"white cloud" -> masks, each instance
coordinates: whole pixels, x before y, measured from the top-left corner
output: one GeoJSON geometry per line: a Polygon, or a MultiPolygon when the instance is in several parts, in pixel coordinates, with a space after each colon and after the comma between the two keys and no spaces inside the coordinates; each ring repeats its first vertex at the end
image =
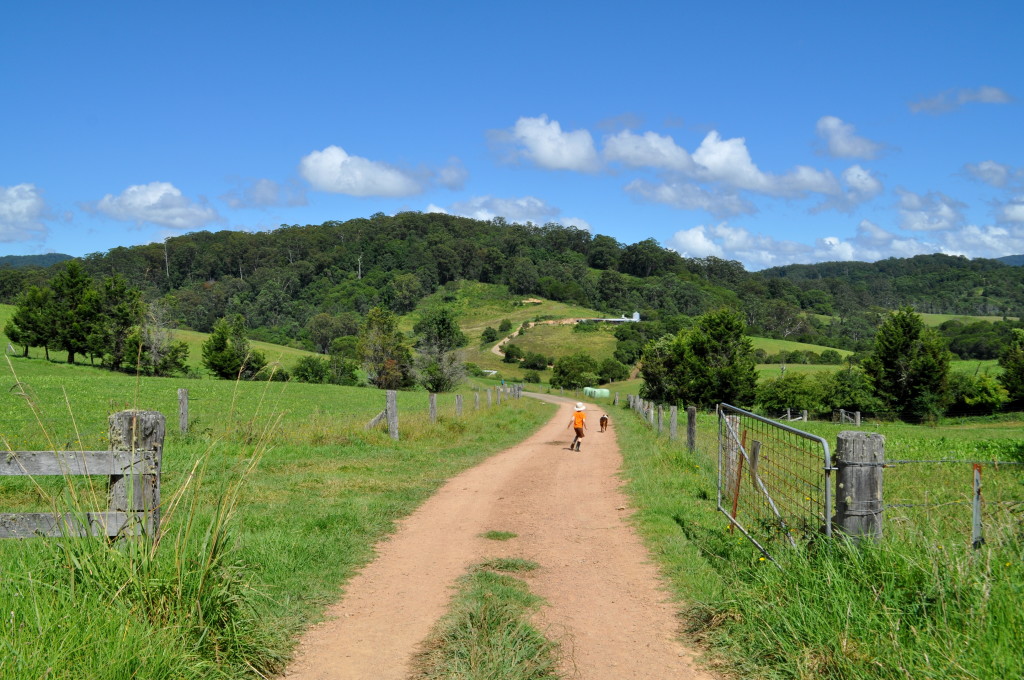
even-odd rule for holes
{"type": "Polygon", "coordinates": [[[856,164],[843,171],[842,178],[848,188],[839,195],[827,197],[823,202],[811,209],[811,213],[818,213],[828,209],[850,212],[859,205],[876,197],[883,192],[883,184],[868,170],[856,164]]]}
{"type": "Polygon", "coordinates": [[[468,172],[463,165],[460,159],[452,157],[446,166],[441,168],[437,173],[438,182],[443,186],[452,190],[458,190],[462,189],[468,177],[468,172]]]}
{"type": "Polygon", "coordinates": [[[1004,104],[1012,101],[1010,95],[1000,88],[988,86],[984,86],[974,89],[958,89],[948,90],[932,97],[909,103],[910,110],[915,113],[922,112],[934,114],[948,112],[970,103],[1004,104]]]}
{"type": "Polygon", "coordinates": [[[299,169],[300,173],[316,190],[361,197],[372,196],[385,196],[390,197],[414,195],[423,191],[420,182],[410,175],[387,164],[348,154],[343,148],[332,145],[320,151],[314,151],[301,159],[299,169]]]}
{"type": "Polygon", "coordinates": [[[556,221],[565,226],[569,226],[588,231],[592,231],[591,225],[584,219],[576,217],[571,217],[567,218],[561,218],[556,221]]]}
{"type": "Polygon", "coordinates": [[[1015,170],[1009,166],[989,160],[974,164],[964,164],[964,171],[970,176],[996,188],[1002,188],[1007,186],[1012,179],[1021,177],[1024,173],[1020,170],[1015,170]]]}
{"type": "Polygon", "coordinates": [[[724,253],[723,248],[709,237],[706,226],[700,225],[687,230],[677,231],[669,240],[667,245],[684,257],[691,258],[701,258],[709,256],[723,257],[724,253]]]}
{"type": "Polygon", "coordinates": [[[872,159],[877,157],[882,150],[882,145],[862,137],[856,136],[854,126],[834,116],[823,116],[817,123],[817,133],[826,143],[829,154],[836,157],[872,159]]]}
{"type": "Polygon", "coordinates": [[[547,114],[536,118],[520,117],[511,132],[512,141],[522,146],[521,155],[542,167],[548,169],[593,172],[599,170],[601,165],[590,133],[584,129],[564,133],[558,121],[549,121],[547,114]]]}
{"type": "Polygon", "coordinates": [[[431,203],[428,206],[426,210],[427,213],[434,213],[449,214],[448,211],[444,208],[431,203]]]}
{"type": "Polygon", "coordinates": [[[896,190],[900,196],[899,207],[902,228],[913,231],[940,231],[953,229],[960,226],[965,221],[961,209],[966,207],[963,203],[937,192],[931,192],[924,196],[904,190],[896,190]]]}
{"type": "Polygon", "coordinates": [[[284,205],[291,206],[307,205],[306,190],[294,181],[284,184],[267,179],[258,179],[246,182],[241,186],[224,194],[220,198],[233,208],[260,208],[284,205]]]}
{"type": "Polygon", "coordinates": [[[659,135],[649,131],[639,136],[627,129],[605,139],[603,154],[607,161],[619,162],[632,167],[648,167],[681,172],[692,172],[694,168],[693,160],[688,152],[676,144],[672,137],[659,135]]]}
{"type": "Polygon", "coordinates": [[[784,175],[776,175],[762,172],[753,162],[743,138],[722,139],[717,131],[711,131],[692,156],[697,165],[696,176],[702,180],[721,182],[736,188],[776,197],[801,197],[809,193],[819,193],[829,195],[839,194],[841,190],[838,182],[831,172],[818,170],[804,166],[798,166],[792,171],[784,175]]]}
{"type": "Polygon", "coordinates": [[[558,215],[560,210],[533,196],[509,199],[500,198],[489,196],[478,196],[465,201],[454,203],[450,208],[451,213],[486,221],[498,217],[502,217],[511,222],[526,222],[543,223],[558,215]]]}
{"type": "Polygon", "coordinates": [[[970,225],[960,230],[951,231],[941,235],[942,251],[951,254],[962,254],[969,257],[979,257],[996,258],[1011,254],[1024,253],[1024,227],[1016,226],[1009,227],[970,225]]]}
{"type": "Polygon", "coordinates": [[[117,196],[107,194],[95,205],[86,206],[117,220],[135,222],[138,226],[145,222],[176,229],[189,229],[222,220],[216,211],[208,205],[195,203],[186,197],[172,184],[165,182],[153,182],[148,184],[130,186],[117,196]]]}
{"type": "Polygon", "coordinates": [[[756,212],[756,207],[735,193],[712,192],[691,183],[670,181],[657,184],[638,179],[631,182],[625,187],[625,191],[637,198],[651,202],[664,204],[684,210],[704,210],[717,217],[727,217],[740,214],[750,214],[756,212]]]}
{"type": "Polygon", "coordinates": [[[39,189],[34,184],[25,183],[8,187],[0,186],[0,242],[13,242],[45,238],[47,230],[41,221],[46,214],[47,207],[39,189]]]}
{"type": "Polygon", "coordinates": [[[1011,222],[1024,223],[1024,197],[1019,197],[1018,199],[1002,206],[999,217],[1000,221],[1011,222]]]}

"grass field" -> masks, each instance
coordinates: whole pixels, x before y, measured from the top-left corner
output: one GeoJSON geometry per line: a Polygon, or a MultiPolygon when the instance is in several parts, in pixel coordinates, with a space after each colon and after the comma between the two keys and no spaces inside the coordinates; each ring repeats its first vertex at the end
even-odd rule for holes
{"type": "MultiPolygon", "coordinates": [[[[886,502],[895,506],[886,511],[886,538],[879,545],[867,544],[857,549],[817,541],[813,546],[773,552],[782,569],[773,568],[743,536],[727,531],[727,520],[716,508],[716,423],[713,415],[700,415],[696,453],[656,436],[631,412],[622,410],[614,421],[624,456],[627,487],[637,509],[635,520],[679,600],[684,623],[692,639],[710,650],[705,660],[731,677],[805,679],[968,678],[990,680],[1024,676],[1024,656],[1019,645],[1024,628],[1024,537],[1020,533],[1024,499],[1024,475],[1019,468],[1004,468],[997,475],[987,466],[986,543],[980,550],[972,550],[969,517],[970,466],[964,463],[907,465],[885,470],[886,502]]],[[[885,434],[887,459],[929,460],[938,457],[968,460],[1024,456],[1024,421],[975,420],[941,428],[871,422],[864,427],[885,434]]],[[[806,428],[834,441],[840,426],[810,422],[806,428]]]]}
{"type": "MultiPolygon", "coordinates": [[[[162,479],[164,537],[156,550],[139,541],[116,542],[39,539],[0,541],[0,560],[5,586],[0,593],[0,679],[43,678],[249,678],[280,673],[296,634],[321,615],[323,606],[337,598],[343,583],[372,556],[372,546],[450,476],[521,439],[549,417],[553,407],[527,398],[476,411],[471,397],[461,418],[455,418],[452,395],[440,396],[438,423],[429,423],[426,392],[399,393],[401,441],[393,442],[384,431],[365,431],[362,424],[383,408],[384,394],[379,390],[281,383],[233,383],[225,381],[135,378],[96,369],[31,359],[13,359],[0,398],[0,435],[7,451],[58,448],[106,449],[106,414],[132,407],[162,411],[169,418],[162,479]],[[187,436],[177,433],[176,388],[189,387],[192,426],[187,436]]],[[[0,478],[1,512],[64,509],[94,510],[106,492],[96,487],[98,500],[89,500],[87,478],[51,478],[37,486],[26,478],[0,478]]]]}

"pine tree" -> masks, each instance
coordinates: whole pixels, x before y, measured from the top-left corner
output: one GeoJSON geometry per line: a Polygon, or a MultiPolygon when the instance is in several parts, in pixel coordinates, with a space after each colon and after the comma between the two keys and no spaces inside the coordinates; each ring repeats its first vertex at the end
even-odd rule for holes
{"type": "Polygon", "coordinates": [[[912,308],[906,307],[890,313],[877,332],[872,352],[861,365],[872,384],[875,393],[888,411],[905,419],[915,419],[943,414],[949,399],[949,375],[952,356],[946,347],[944,339],[933,329],[925,328],[922,320],[912,308]]]}

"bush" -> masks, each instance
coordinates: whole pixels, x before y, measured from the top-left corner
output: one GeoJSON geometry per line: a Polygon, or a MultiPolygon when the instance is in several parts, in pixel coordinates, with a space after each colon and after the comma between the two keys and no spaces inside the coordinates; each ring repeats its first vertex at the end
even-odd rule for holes
{"type": "Polygon", "coordinates": [[[523,350],[518,346],[511,343],[506,343],[503,348],[504,354],[502,361],[506,363],[518,363],[523,357],[523,350]]]}
{"type": "Polygon", "coordinates": [[[522,363],[522,368],[541,371],[546,370],[548,366],[548,358],[539,353],[531,352],[525,354],[522,363]]]}
{"type": "Polygon", "coordinates": [[[523,382],[527,383],[538,384],[541,382],[541,377],[537,371],[527,371],[524,375],[523,382]]]}
{"type": "Polygon", "coordinates": [[[323,384],[329,382],[330,372],[330,366],[329,361],[325,358],[314,356],[303,356],[297,362],[292,372],[294,379],[300,382],[319,384],[323,384]]]}

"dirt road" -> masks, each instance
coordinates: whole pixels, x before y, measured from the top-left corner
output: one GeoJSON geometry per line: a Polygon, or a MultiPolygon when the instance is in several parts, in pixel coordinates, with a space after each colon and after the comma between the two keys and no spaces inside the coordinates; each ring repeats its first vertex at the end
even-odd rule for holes
{"type": "Polygon", "coordinates": [[[599,410],[588,407],[588,433],[581,452],[569,452],[571,403],[556,397],[544,397],[561,405],[556,416],[529,439],[454,478],[401,524],[396,534],[378,546],[378,557],[348,584],[344,598],[328,611],[328,621],[312,629],[301,641],[296,660],[284,675],[290,680],[406,679],[412,655],[446,608],[454,581],[472,565],[494,557],[520,557],[538,562],[541,568],[524,576],[532,590],[547,600],[537,622],[547,635],[561,643],[563,677],[584,680],[663,679],[710,680],[711,676],[695,669],[691,653],[676,640],[678,623],[655,568],[628,521],[627,500],[619,489],[620,456],[613,428],[607,433],[598,433],[599,410]],[[501,543],[480,537],[490,530],[514,532],[518,537],[501,543]]]}

